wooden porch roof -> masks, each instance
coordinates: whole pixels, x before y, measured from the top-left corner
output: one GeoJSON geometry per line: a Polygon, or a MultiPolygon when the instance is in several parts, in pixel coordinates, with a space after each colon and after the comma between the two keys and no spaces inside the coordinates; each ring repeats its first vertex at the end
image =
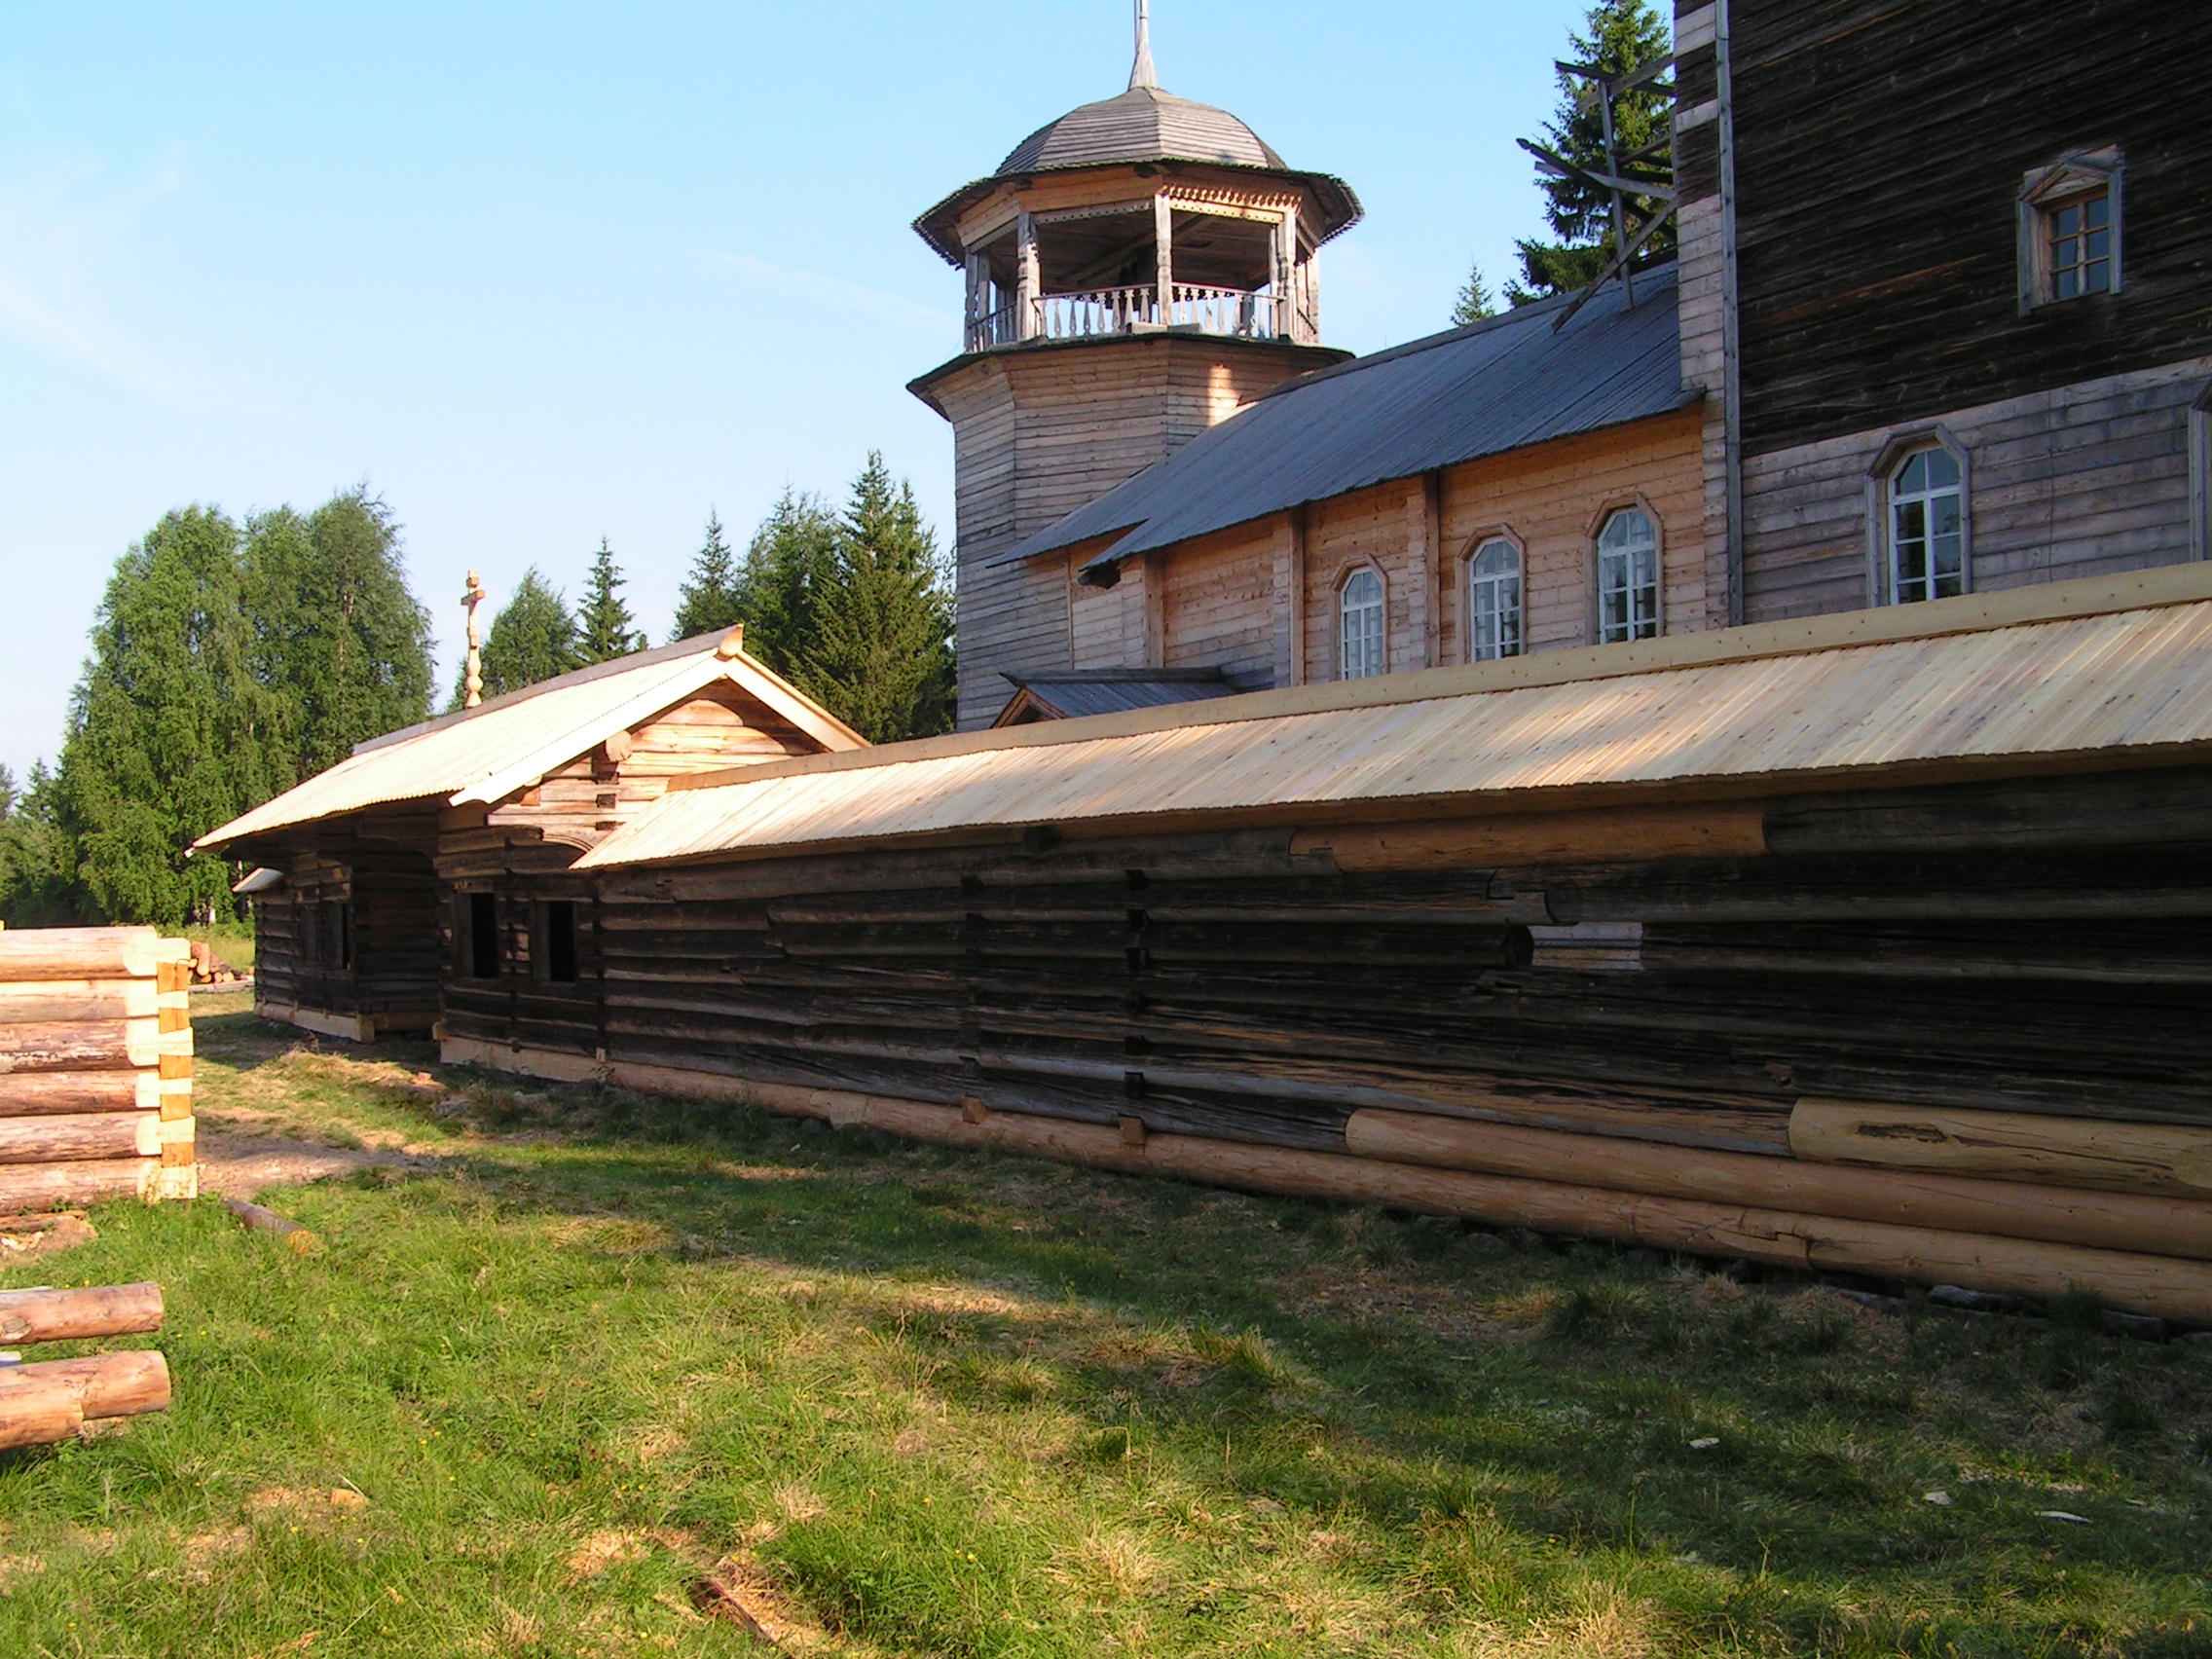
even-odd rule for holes
{"type": "Polygon", "coordinates": [[[1549,807],[1707,793],[1770,793],[1815,786],[2212,760],[2212,568],[2202,564],[1960,599],[977,732],[692,778],[578,861],[578,868],[834,850],[912,841],[1007,838],[1046,825],[1067,834],[1542,810],[1549,807]]]}

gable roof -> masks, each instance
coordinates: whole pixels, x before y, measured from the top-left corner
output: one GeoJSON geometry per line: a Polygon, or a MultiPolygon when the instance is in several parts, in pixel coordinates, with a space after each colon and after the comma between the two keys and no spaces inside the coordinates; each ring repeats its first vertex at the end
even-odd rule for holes
{"type": "Polygon", "coordinates": [[[1667,414],[1696,401],[1680,383],[1675,267],[1668,265],[1639,275],[1633,310],[1613,282],[1556,333],[1551,322],[1569,298],[1544,303],[1291,380],[1195,438],[1167,459],[1014,546],[999,563],[1012,564],[1119,532],[1121,536],[1084,567],[1098,571],[1126,558],[1363,488],[1543,442],[1667,414]]]}
{"type": "Polygon", "coordinates": [[[1928,766],[2013,774],[2212,760],[2212,568],[2195,564],[2102,578],[1159,708],[969,733],[687,780],[578,861],[577,869],[723,857],[773,857],[932,839],[1008,839],[1040,826],[1088,836],[1188,827],[1311,825],[1453,812],[1502,814],[1701,789],[1762,793],[1897,779],[1928,766]]]}
{"type": "Polygon", "coordinates": [[[435,796],[448,805],[494,803],[534,783],[612,736],[726,680],[830,752],[865,747],[865,740],[742,650],[736,630],[709,634],[585,668],[358,745],[347,759],[200,838],[194,851],[215,850],[241,839],[378,806],[435,796]]]}

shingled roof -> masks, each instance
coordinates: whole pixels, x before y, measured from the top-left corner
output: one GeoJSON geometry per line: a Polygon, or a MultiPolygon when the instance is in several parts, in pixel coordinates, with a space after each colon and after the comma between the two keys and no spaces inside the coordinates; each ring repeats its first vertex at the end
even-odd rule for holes
{"type": "Polygon", "coordinates": [[[1125,558],[1374,485],[1559,438],[1663,415],[1695,400],[1681,384],[1674,266],[1640,274],[1631,310],[1616,283],[1592,300],[1560,331],[1552,323],[1567,299],[1532,306],[1289,381],[1145,471],[1018,544],[999,563],[1010,564],[1120,533],[1085,569],[1096,572],[1125,558]]]}

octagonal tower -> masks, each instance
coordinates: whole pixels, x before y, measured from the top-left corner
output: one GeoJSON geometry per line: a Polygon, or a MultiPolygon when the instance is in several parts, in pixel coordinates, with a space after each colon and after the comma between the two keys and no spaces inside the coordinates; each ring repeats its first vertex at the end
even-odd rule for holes
{"type": "Polygon", "coordinates": [[[1320,345],[1317,248],[1361,215],[1351,189],[1334,176],[1295,170],[1233,114],[1162,92],[1153,71],[1144,3],[1139,0],[1135,63],[1124,93],[1081,107],[1028,136],[988,175],[953,193],[915,221],[917,233],[966,276],[963,351],[909,387],[955,427],[960,726],[986,725],[1009,696],[1005,676],[1071,667],[1068,559],[1007,565],[1013,546],[1153,463],[1285,379],[1349,355],[1320,345]]]}

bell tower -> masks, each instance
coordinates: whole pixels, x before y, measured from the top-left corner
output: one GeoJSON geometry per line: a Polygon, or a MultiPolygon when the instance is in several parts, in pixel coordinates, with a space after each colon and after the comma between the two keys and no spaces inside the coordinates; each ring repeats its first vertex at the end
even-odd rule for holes
{"type": "Polygon", "coordinates": [[[1135,59],[1125,92],[1074,110],[1022,140],[990,175],[958,189],[914,222],[920,236],[966,277],[962,351],[908,387],[954,425],[960,727],[987,725],[1012,691],[1003,675],[1072,668],[1068,556],[1009,563],[1015,544],[1112,489],[1284,380],[1349,355],[1320,345],[1317,249],[1361,216],[1353,192],[1335,176],[1295,170],[1234,115],[1161,91],[1153,67],[1146,0],[1138,0],[1135,59]]]}

